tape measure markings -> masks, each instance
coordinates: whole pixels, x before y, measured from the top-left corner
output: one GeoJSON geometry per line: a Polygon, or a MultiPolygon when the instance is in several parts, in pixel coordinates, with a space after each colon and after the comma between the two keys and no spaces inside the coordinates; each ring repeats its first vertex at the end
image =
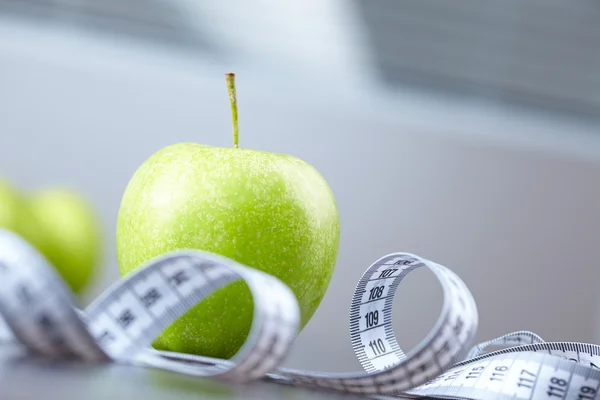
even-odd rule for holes
{"type": "Polygon", "coordinates": [[[270,380],[281,384],[312,387],[366,395],[381,399],[402,395],[416,398],[422,396],[451,399],[517,399],[530,400],[553,399],[600,399],[600,346],[582,343],[547,342],[531,331],[518,331],[472,346],[479,319],[476,304],[465,283],[448,268],[410,253],[393,253],[380,258],[365,271],[356,285],[350,307],[350,340],[356,355],[365,372],[330,373],[279,368],[288,353],[298,333],[300,313],[294,293],[277,278],[214,254],[193,250],[169,253],[150,262],[108,288],[83,311],[75,308],[72,294],[53,269],[32,247],[15,234],[0,229],[0,276],[6,289],[0,293],[0,340],[20,343],[35,353],[54,358],[74,358],[86,362],[117,362],[139,366],[157,368],[194,376],[208,376],[233,381],[270,380]],[[245,281],[253,295],[254,317],[248,337],[238,353],[229,361],[187,354],[155,350],[150,347],[152,341],[174,321],[216,290],[240,279],[245,281]],[[444,294],[442,310],[433,328],[415,348],[406,354],[396,340],[392,322],[393,301],[400,282],[411,272],[422,267],[429,268],[440,283],[444,294]]]}
{"type": "Polygon", "coordinates": [[[545,398],[553,398],[596,399],[600,382],[600,371],[595,371],[591,374],[589,369],[565,360],[539,353],[512,353],[509,357],[500,359],[496,358],[481,360],[445,373],[418,389],[415,393],[422,395],[437,395],[452,396],[459,394],[465,398],[492,398],[492,394],[497,393],[501,399],[516,398],[522,399],[545,398]]]}
{"type": "Polygon", "coordinates": [[[18,340],[24,343],[30,351],[53,358],[79,358],[96,361],[103,359],[101,352],[72,307],[74,297],[55,270],[49,267],[41,255],[35,251],[31,251],[31,246],[16,235],[0,230],[1,254],[0,259],[2,278],[5,290],[0,293],[0,311],[18,340]]]}
{"type": "MultiPolygon", "coordinates": [[[[236,362],[228,368],[195,369],[193,373],[199,375],[219,375],[225,379],[248,380],[259,378],[276,366],[288,352],[298,328],[299,310],[294,296],[290,289],[275,278],[259,271],[240,266],[232,261],[218,256],[200,252],[180,252],[175,255],[168,255],[133,273],[107,290],[82,313],[92,337],[70,303],[56,304],[49,308],[51,312],[66,311],[66,319],[53,314],[58,337],[68,344],[79,341],[80,337],[67,337],[69,326],[81,325],[85,334],[78,336],[89,337],[102,354],[115,361],[140,363],[161,368],[180,368],[172,363],[165,363],[164,359],[146,350],[152,340],[177,318],[214,291],[235,279],[244,278],[250,287],[256,307],[254,320],[248,340],[237,355],[236,362]],[[152,309],[160,300],[163,306],[162,312],[152,309]],[[154,280],[149,290],[140,292],[140,288],[154,280]],[[170,305],[164,302],[165,295],[171,298],[170,305]],[[271,319],[277,323],[277,330],[272,326],[271,319]]],[[[35,320],[35,309],[25,313],[20,313],[8,306],[16,296],[10,294],[1,298],[2,313],[11,329],[18,334],[16,338],[47,356],[54,355],[56,349],[48,345],[48,334],[27,326],[19,328],[21,322],[30,323],[35,320]]],[[[28,264],[38,269],[52,270],[41,257],[24,265],[17,264],[10,254],[28,255],[37,253],[15,235],[2,231],[0,237],[0,258],[15,277],[20,278],[19,270],[28,271],[28,264]]],[[[60,284],[48,279],[52,295],[61,299],[66,292],[60,284]]],[[[40,297],[39,305],[48,305],[40,297]]]]}
{"type": "MultiPolygon", "coordinates": [[[[376,370],[367,376],[361,373],[351,374],[317,374],[313,372],[295,372],[291,373],[281,369],[282,374],[298,384],[304,383],[323,388],[342,390],[346,392],[369,394],[401,392],[423,383],[442,371],[440,367],[448,363],[447,368],[451,366],[451,362],[460,358],[467,348],[464,344],[472,339],[472,329],[463,329],[466,325],[477,325],[477,312],[473,301],[455,301],[453,307],[446,304],[436,326],[424,341],[410,354],[402,359],[395,357],[382,363],[383,357],[395,356],[394,352],[386,351],[389,342],[377,335],[375,329],[368,330],[369,325],[379,325],[379,314],[374,313],[382,310],[376,302],[360,306],[365,292],[378,293],[386,288],[369,291],[381,282],[383,278],[392,278],[399,283],[408,273],[416,268],[426,266],[430,268],[440,280],[447,298],[455,299],[458,291],[462,290],[469,294],[465,286],[449,280],[455,278],[449,273],[439,272],[446,268],[429,262],[411,254],[397,253],[382,258],[374,263],[363,275],[353,297],[353,310],[360,309],[359,313],[365,320],[353,318],[351,322],[352,339],[360,338],[361,345],[357,345],[357,340],[353,341],[358,356],[364,352],[368,360],[363,363],[366,369],[370,365],[376,370]],[[446,360],[442,358],[443,354],[435,361],[436,354],[431,351],[431,346],[439,341],[443,342],[440,348],[448,349],[446,360]],[[361,285],[362,282],[376,282],[376,284],[368,283],[361,285]],[[367,348],[371,349],[370,355],[367,348]]],[[[382,318],[381,323],[391,325],[391,319],[382,318]]]]}
{"type": "Polygon", "coordinates": [[[395,266],[395,264],[389,262],[388,258],[383,258],[373,264],[363,275],[359,284],[360,290],[356,290],[351,307],[351,316],[355,317],[350,320],[350,331],[353,348],[363,368],[370,373],[378,371],[372,360],[394,354],[396,358],[385,366],[390,366],[406,357],[395,338],[392,324],[384,322],[390,320],[395,291],[404,277],[415,268],[407,264],[395,266]],[[367,331],[361,331],[360,315],[365,315],[365,323],[370,322],[375,323],[371,329],[378,329],[382,326],[385,330],[386,336],[370,342],[368,344],[363,341],[360,335],[367,331]],[[380,300],[384,301],[382,312],[384,321],[379,325],[379,310],[370,306],[364,306],[380,300]],[[381,354],[375,354],[371,357],[367,356],[367,348],[369,344],[373,352],[377,351],[381,354]],[[380,351],[387,348],[391,350],[384,352],[380,351]],[[391,284],[385,285],[391,279],[393,280],[391,284]],[[362,295],[359,302],[358,295],[362,295]]]}

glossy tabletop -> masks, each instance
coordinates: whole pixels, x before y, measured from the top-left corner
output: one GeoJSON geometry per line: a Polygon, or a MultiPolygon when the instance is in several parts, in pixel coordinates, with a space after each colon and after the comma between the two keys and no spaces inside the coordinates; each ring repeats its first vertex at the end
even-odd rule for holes
{"type": "Polygon", "coordinates": [[[250,399],[271,400],[269,399],[319,400],[358,399],[362,397],[297,388],[268,382],[258,382],[242,385],[234,385],[210,379],[196,378],[148,368],[134,367],[112,364],[102,365],[58,364],[43,360],[27,357],[20,348],[12,345],[0,345],[0,400],[111,400],[132,399],[157,400],[250,399]]]}

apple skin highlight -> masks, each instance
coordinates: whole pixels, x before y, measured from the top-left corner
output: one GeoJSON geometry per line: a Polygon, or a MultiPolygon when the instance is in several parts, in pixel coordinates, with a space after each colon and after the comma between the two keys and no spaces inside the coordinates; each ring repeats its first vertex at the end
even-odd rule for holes
{"type": "MultiPolygon", "coordinates": [[[[219,254],[275,276],[288,285],[297,297],[301,313],[301,329],[307,324],[319,305],[328,287],[336,264],[340,232],[338,211],[334,196],[326,182],[316,169],[300,159],[292,156],[248,149],[211,147],[193,143],[177,143],[161,149],[144,162],[134,174],[124,193],[117,223],[117,252],[120,272],[123,276],[157,256],[179,249],[198,249],[219,254]]],[[[252,322],[253,310],[251,295],[245,283],[239,281],[219,290],[178,319],[155,340],[154,346],[160,349],[229,359],[238,351],[246,338],[252,322]]]]}

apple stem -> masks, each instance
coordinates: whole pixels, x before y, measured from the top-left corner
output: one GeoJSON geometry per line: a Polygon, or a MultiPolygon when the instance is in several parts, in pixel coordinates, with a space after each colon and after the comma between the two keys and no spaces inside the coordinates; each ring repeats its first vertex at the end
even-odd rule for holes
{"type": "Polygon", "coordinates": [[[235,74],[231,72],[225,74],[230,102],[231,106],[232,117],[233,129],[233,143],[235,148],[239,148],[239,139],[238,116],[237,101],[236,97],[235,78],[235,74]]]}

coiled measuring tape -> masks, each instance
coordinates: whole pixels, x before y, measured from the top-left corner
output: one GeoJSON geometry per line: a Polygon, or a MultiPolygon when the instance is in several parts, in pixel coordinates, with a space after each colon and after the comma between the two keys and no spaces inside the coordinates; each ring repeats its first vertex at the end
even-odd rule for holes
{"type": "Polygon", "coordinates": [[[472,347],[478,320],[478,313],[473,297],[461,279],[446,267],[409,253],[394,253],[380,258],[367,269],[356,286],[350,309],[350,332],[353,348],[365,372],[335,374],[293,370],[279,367],[292,346],[298,331],[300,317],[298,305],[292,291],[277,278],[217,255],[200,251],[177,251],[155,259],[110,287],[84,310],[77,310],[72,294],[56,272],[36,250],[14,233],[0,229],[0,341],[20,344],[33,354],[58,360],[65,359],[91,363],[115,362],[237,382],[265,379],[279,383],[359,394],[381,399],[402,396],[453,399],[600,399],[600,346],[567,342],[545,342],[536,334],[526,331],[511,333],[472,347]],[[251,290],[254,303],[254,319],[246,342],[231,360],[222,360],[194,355],[154,350],[150,347],[153,339],[185,312],[219,288],[242,278],[251,290]],[[397,287],[408,273],[420,267],[429,268],[441,283],[444,299],[441,315],[427,337],[410,352],[404,353],[395,339],[392,324],[392,304],[397,287]]]}

